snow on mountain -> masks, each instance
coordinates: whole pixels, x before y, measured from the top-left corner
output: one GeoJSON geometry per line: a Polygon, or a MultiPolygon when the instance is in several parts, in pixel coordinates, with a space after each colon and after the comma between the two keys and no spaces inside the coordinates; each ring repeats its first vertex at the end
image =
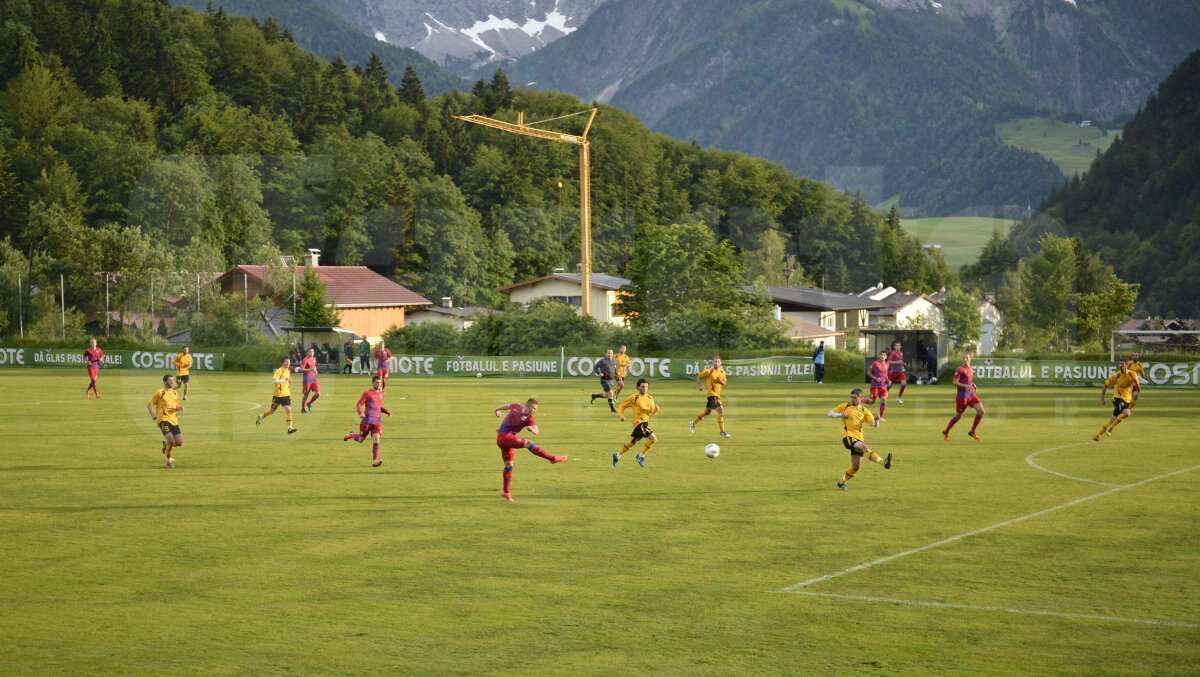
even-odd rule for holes
{"type": "Polygon", "coordinates": [[[408,0],[402,3],[391,0],[317,0],[356,24],[366,33],[391,44],[413,48],[427,57],[444,65],[472,68],[496,61],[515,59],[533,52],[577,29],[604,0],[408,0]]]}

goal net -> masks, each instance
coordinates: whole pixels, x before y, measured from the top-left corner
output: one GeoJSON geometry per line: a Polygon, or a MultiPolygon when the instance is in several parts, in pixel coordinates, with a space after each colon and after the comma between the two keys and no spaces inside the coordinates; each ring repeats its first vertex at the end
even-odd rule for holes
{"type": "Polygon", "coordinates": [[[1110,359],[1114,362],[1119,359],[1127,358],[1134,353],[1138,353],[1142,361],[1159,360],[1200,361],[1200,330],[1150,329],[1148,330],[1113,330],[1111,340],[1110,359]]]}

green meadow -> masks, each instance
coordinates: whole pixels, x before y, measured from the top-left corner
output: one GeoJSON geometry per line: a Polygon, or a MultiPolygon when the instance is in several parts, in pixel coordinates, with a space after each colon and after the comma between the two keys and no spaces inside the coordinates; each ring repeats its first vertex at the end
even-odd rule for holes
{"type": "Polygon", "coordinates": [[[1077,124],[1033,117],[1010,121],[997,126],[997,133],[1004,142],[1019,148],[1041,154],[1055,163],[1067,177],[1085,173],[1098,153],[1106,150],[1117,137],[1117,132],[1102,130],[1095,126],[1081,127],[1077,124]]]}
{"type": "Polygon", "coordinates": [[[997,227],[1006,235],[1014,222],[1008,219],[980,217],[935,217],[931,218],[907,219],[902,220],[902,226],[906,232],[917,237],[926,245],[939,245],[950,269],[955,272],[963,265],[976,262],[982,249],[997,227]]]}
{"type": "Polygon", "coordinates": [[[0,371],[0,663],[5,674],[359,674],[516,675],[1031,674],[1197,674],[1200,664],[1200,447],[1186,427],[1200,408],[1200,392],[1147,390],[1134,416],[1098,445],[1090,439],[1110,413],[1091,388],[982,388],[987,413],[977,442],[967,437],[969,417],[943,442],[940,432],[954,408],[950,386],[912,386],[867,439],[876,451],[895,454],[895,467],[865,466],[845,493],[834,488],[849,460],[828,410],[845,399],[849,384],[730,382],[725,395],[730,439],[720,439],[712,417],[687,432],[704,399],[691,382],[654,382],[651,389],[663,411],[651,424],[661,439],[641,469],[630,454],[614,469],[610,458],[630,430],[600,403],[589,405],[592,380],[394,379],[383,400],[396,416],[385,420],[381,468],[370,468],[370,447],[340,440],[357,422],[352,406],[367,383],[362,377],[325,376],[315,413],[294,416],[298,433],[287,436],[282,413],[254,426],[271,393],[268,374],[197,374],[181,422],[186,440],[174,470],[165,469],[158,434],[144,408],[159,375],[132,371],[101,374],[102,400],[85,400],[83,370],[0,371]],[[571,460],[555,466],[524,451],[517,457],[511,505],[499,497],[502,464],[494,444],[495,406],[538,396],[539,444],[571,460]],[[723,452],[711,461],[701,449],[715,440],[723,452]]]}

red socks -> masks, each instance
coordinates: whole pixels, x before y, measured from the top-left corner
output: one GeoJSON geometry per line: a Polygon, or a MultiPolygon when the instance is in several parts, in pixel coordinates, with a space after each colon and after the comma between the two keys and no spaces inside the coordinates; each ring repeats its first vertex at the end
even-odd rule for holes
{"type": "Polygon", "coordinates": [[[531,453],[548,460],[553,460],[554,457],[543,449],[537,446],[534,446],[529,449],[531,453]]]}
{"type": "Polygon", "coordinates": [[[507,494],[510,493],[511,482],[512,478],[512,470],[511,466],[506,466],[503,472],[503,492],[507,494]]]}
{"type": "Polygon", "coordinates": [[[372,448],[373,460],[375,461],[379,461],[379,443],[374,443],[372,448]]]}
{"type": "Polygon", "coordinates": [[[973,433],[975,432],[983,417],[983,414],[978,414],[974,417],[974,421],[970,432],[973,433]]]}

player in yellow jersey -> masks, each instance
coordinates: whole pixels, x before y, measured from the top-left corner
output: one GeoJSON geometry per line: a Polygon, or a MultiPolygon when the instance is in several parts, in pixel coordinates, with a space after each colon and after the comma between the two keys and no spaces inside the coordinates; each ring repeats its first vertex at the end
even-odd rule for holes
{"type": "Polygon", "coordinates": [[[180,353],[174,358],[173,363],[176,368],[176,382],[183,384],[183,394],[182,399],[186,401],[189,389],[190,373],[190,368],[192,364],[192,360],[189,347],[185,345],[180,353]]]}
{"type": "Polygon", "coordinates": [[[616,366],[615,375],[615,387],[613,395],[614,399],[618,398],[624,386],[624,382],[627,368],[631,363],[631,359],[627,354],[627,346],[621,345],[617,354],[613,357],[613,361],[616,366]]]}
{"type": "Polygon", "coordinates": [[[256,426],[261,424],[261,421],[274,413],[278,407],[283,406],[286,415],[287,433],[291,434],[297,431],[293,426],[293,418],[290,395],[290,385],[291,377],[290,358],[283,357],[279,368],[273,372],[272,379],[274,386],[274,395],[269,410],[256,417],[256,426]]]}
{"type": "Polygon", "coordinates": [[[727,438],[731,436],[725,429],[723,405],[720,398],[723,388],[727,383],[727,375],[722,366],[721,358],[718,354],[712,361],[712,366],[699,372],[696,377],[699,390],[707,392],[706,408],[691,422],[690,431],[694,433],[696,425],[713,411],[718,412],[718,425],[721,436],[727,438]]]}
{"type": "Polygon", "coordinates": [[[166,468],[174,468],[174,461],[173,452],[174,448],[182,446],[184,442],[177,415],[180,412],[184,411],[184,407],[180,405],[173,375],[168,374],[163,377],[163,387],[154,392],[147,405],[152,421],[156,421],[164,440],[162,450],[166,458],[166,468]]]}
{"type": "Polygon", "coordinates": [[[1111,435],[1116,426],[1131,414],[1130,403],[1135,397],[1140,388],[1139,377],[1128,369],[1128,363],[1122,359],[1119,363],[1119,370],[1115,372],[1104,382],[1100,399],[1102,405],[1106,404],[1106,394],[1109,387],[1114,387],[1113,408],[1112,417],[1097,433],[1092,439],[1099,443],[1101,435],[1111,435]]]}
{"type": "Polygon", "coordinates": [[[837,487],[843,491],[848,490],[848,481],[853,478],[860,468],[863,457],[880,464],[886,469],[891,469],[893,458],[891,453],[882,458],[870,449],[864,439],[863,432],[864,423],[876,428],[879,422],[862,403],[862,390],[857,388],[850,392],[850,401],[839,405],[829,412],[826,416],[842,420],[842,443],[851,455],[851,464],[845,472],[842,479],[837,482],[837,487]]]}
{"type": "Polygon", "coordinates": [[[650,416],[658,414],[660,410],[659,406],[655,404],[653,397],[648,393],[649,385],[647,378],[640,378],[637,383],[637,394],[632,395],[619,405],[618,409],[619,421],[625,421],[624,413],[626,409],[632,409],[634,413],[634,426],[629,440],[623,444],[619,452],[613,454],[612,462],[615,469],[621,457],[641,440],[646,439],[645,445],[642,450],[637,456],[638,465],[645,468],[645,456],[657,442],[656,434],[649,427],[650,416]]]}
{"type": "MultiPolygon", "coordinates": [[[[1139,384],[1147,382],[1147,377],[1144,368],[1140,362],[1139,353],[1133,352],[1128,361],[1128,370],[1139,378],[1139,384]]],[[[1135,409],[1140,393],[1140,388],[1132,393],[1133,400],[1129,402],[1129,410],[1135,409]]]]}

